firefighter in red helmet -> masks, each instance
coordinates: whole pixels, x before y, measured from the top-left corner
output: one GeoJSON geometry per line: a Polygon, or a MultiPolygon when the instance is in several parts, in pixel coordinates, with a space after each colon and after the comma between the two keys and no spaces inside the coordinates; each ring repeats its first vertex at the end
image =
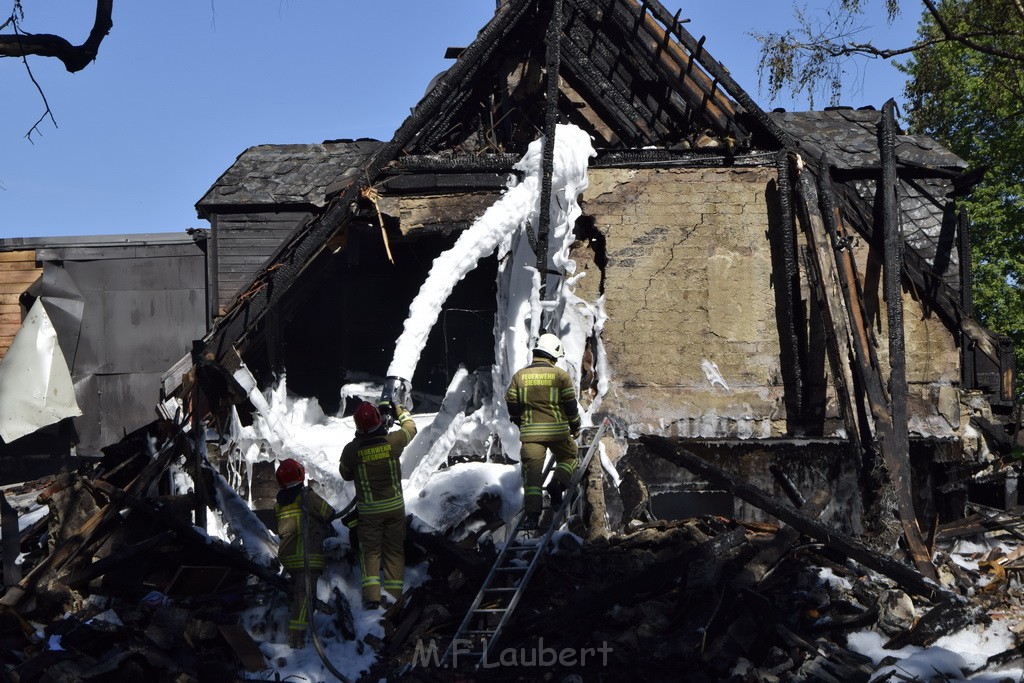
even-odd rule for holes
{"type": "Polygon", "coordinates": [[[397,600],[402,594],[404,587],[404,546],[406,531],[406,520],[401,478],[400,455],[416,433],[416,425],[405,407],[384,403],[380,408],[364,401],[355,410],[356,437],[342,451],[339,469],[343,479],[354,481],[358,516],[358,538],[363,608],[374,609],[380,606],[382,588],[397,600]],[[380,409],[391,411],[401,428],[389,433],[380,409]]]}
{"type": "Polygon", "coordinates": [[[302,647],[305,643],[313,608],[307,597],[307,572],[310,590],[315,597],[317,582],[325,566],[322,550],[323,541],[327,534],[329,520],[335,513],[334,509],[314,491],[304,486],[305,468],[296,460],[289,458],[280,462],[276,472],[276,477],[280,487],[275,504],[275,511],[280,541],[278,559],[292,578],[291,597],[291,615],[289,623],[289,645],[294,648],[302,647]]]}

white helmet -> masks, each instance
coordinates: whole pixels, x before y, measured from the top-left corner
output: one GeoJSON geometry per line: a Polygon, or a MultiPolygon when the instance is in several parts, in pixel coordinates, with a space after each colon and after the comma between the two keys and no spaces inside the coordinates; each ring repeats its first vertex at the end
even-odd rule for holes
{"type": "Polygon", "coordinates": [[[547,355],[556,360],[564,357],[564,351],[560,339],[556,336],[549,333],[545,333],[540,336],[535,347],[535,351],[539,351],[547,355]]]}

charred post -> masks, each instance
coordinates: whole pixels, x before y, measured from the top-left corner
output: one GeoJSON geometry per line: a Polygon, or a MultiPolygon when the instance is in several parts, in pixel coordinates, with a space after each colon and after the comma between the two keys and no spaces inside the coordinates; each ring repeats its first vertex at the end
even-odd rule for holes
{"type": "MultiPolygon", "coordinates": [[[[556,127],[558,120],[558,109],[560,60],[561,14],[562,0],[553,0],[546,36],[547,47],[546,64],[546,88],[544,138],[541,169],[542,182],[538,220],[537,245],[537,269],[540,275],[539,300],[545,301],[548,272],[548,246],[552,177],[553,170],[556,127]]],[[[542,321],[541,328],[546,326],[542,321]]]]}
{"type": "Polygon", "coordinates": [[[891,99],[884,104],[879,134],[882,163],[881,195],[882,201],[884,245],[884,290],[887,306],[889,364],[890,368],[889,383],[893,447],[899,458],[904,459],[909,457],[909,442],[907,418],[907,386],[902,291],[902,279],[904,240],[899,217],[898,179],[897,174],[895,104],[891,99]]]}

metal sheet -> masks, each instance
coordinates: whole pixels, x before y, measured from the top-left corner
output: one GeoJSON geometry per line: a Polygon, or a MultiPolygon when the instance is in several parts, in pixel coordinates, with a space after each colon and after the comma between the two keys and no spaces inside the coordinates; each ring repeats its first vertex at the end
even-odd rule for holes
{"type": "Polygon", "coordinates": [[[64,418],[82,415],[75,397],[71,376],[57,339],[57,334],[41,301],[37,300],[12,342],[11,346],[0,362],[0,438],[9,443],[40,428],[57,422],[64,418]]]}
{"type": "Polygon", "coordinates": [[[199,288],[131,291],[90,291],[85,293],[85,313],[74,371],[75,376],[90,373],[163,372],[190,350],[192,340],[202,338],[205,333],[205,291],[199,288]]]}
{"type": "Polygon", "coordinates": [[[60,264],[44,261],[42,279],[38,295],[43,297],[43,303],[57,333],[68,367],[73,369],[78,345],[84,308],[84,297],[70,275],[60,264]]]}
{"type": "Polygon", "coordinates": [[[205,262],[203,253],[196,248],[192,256],[169,256],[162,254],[152,254],[137,258],[110,258],[102,260],[65,260],[64,267],[71,275],[79,289],[84,292],[97,291],[124,290],[128,291],[178,289],[182,288],[205,287],[205,262]]]}
{"type": "Polygon", "coordinates": [[[132,373],[111,375],[93,374],[75,378],[75,391],[85,413],[74,421],[79,440],[77,451],[79,455],[98,455],[102,447],[121,440],[125,435],[157,419],[156,406],[159,400],[160,373],[132,373]]]}

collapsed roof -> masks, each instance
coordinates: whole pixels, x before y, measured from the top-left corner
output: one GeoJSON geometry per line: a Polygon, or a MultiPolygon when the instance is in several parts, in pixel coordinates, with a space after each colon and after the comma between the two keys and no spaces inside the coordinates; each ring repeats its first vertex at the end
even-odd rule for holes
{"type": "MultiPolygon", "coordinates": [[[[545,133],[545,115],[579,125],[593,136],[598,153],[594,166],[634,163],[671,165],[736,164],[755,154],[796,152],[813,168],[823,161],[846,190],[843,200],[853,228],[869,239],[874,231],[874,198],[880,166],[878,136],[880,111],[764,112],[693,35],[656,0],[565,0],[561,3],[514,0],[503,3],[468,48],[448,50],[455,64],[436,80],[389,142],[328,142],[318,145],[258,146],[245,151],[196,206],[202,216],[218,206],[304,204],[319,209],[282,243],[207,337],[207,348],[221,359],[233,345],[244,355],[262,335],[261,318],[272,307],[280,304],[297,280],[315,280],[317,270],[328,267],[325,246],[366,213],[365,191],[498,189],[527,143],[545,133]],[[557,51],[546,34],[557,28],[557,51]],[[557,100],[557,112],[544,107],[548,100],[557,100]],[[555,87],[544,73],[559,74],[555,87]],[[553,7],[560,7],[560,17],[552,22],[553,7]]],[[[984,349],[995,349],[999,342],[976,326],[952,240],[957,217],[948,213],[948,196],[970,181],[964,162],[930,138],[899,134],[896,149],[906,247],[904,273],[954,328],[965,325],[984,349]]]]}

